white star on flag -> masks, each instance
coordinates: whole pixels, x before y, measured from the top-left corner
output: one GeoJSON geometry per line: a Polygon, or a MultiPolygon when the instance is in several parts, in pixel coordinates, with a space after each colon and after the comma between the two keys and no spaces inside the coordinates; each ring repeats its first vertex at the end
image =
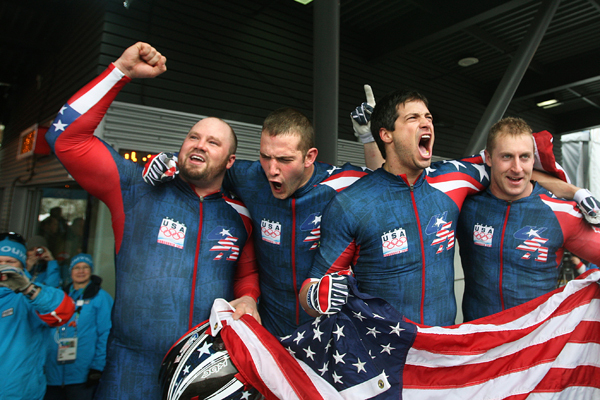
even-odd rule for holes
{"type": "Polygon", "coordinates": [[[367,335],[371,334],[376,338],[378,333],[382,333],[378,331],[377,332],[376,327],[370,328],[367,327],[368,333],[367,331],[367,335]]]}
{"type": "Polygon", "coordinates": [[[317,328],[313,329],[313,333],[314,337],[313,339],[315,339],[321,342],[321,337],[323,334],[323,333],[318,326],[317,328]]]}
{"type": "Polygon", "coordinates": [[[304,337],[305,331],[302,331],[297,333],[297,337],[292,341],[296,342],[296,344],[300,344],[299,343],[304,337]]]}
{"type": "Polygon", "coordinates": [[[381,345],[382,349],[381,353],[385,352],[391,355],[391,350],[393,350],[396,348],[391,347],[391,344],[386,344],[388,345],[381,345]]]}
{"type": "Polygon", "coordinates": [[[344,332],[343,334],[344,325],[340,326],[337,324],[336,323],[337,330],[332,333],[336,335],[337,335],[337,340],[341,339],[339,338],[341,337],[345,337],[344,332]]]}
{"type": "Polygon", "coordinates": [[[366,373],[364,366],[367,363],[359,361],[361,360],[360,359],[360,358],[357,359],[357,363],[351,365],[357,367],[357,373],[360,373],[361,371],[361,370],[366,373]]]}
{"type": "Polygon", "coordinates": [[[328,371],[328,366],[329,362],[325,362],[322,368],[317,370],[319,371],[317,372],[320,372],[322,377],[324,374],[324,373],[328,371]]]}
{"type": "Polygon", "coordinates": [[[346,354],[347,353],[340,354],[336,349],[336,353],[333,355],[336,364],[341,363],[345,364],[345,362],[343,359],[346,354]]]}
{"type": "Polygon", "coordinates": [[[310,345],[308,348],[304,349],[306,356],[314,361],[314,355],[317,353],[315,353],[311,350],[310,345]]]}
{"type": "Polygon", "coordinates": [[[357,312],[352,311],[354,317],[362,321],[368,317],[363,316],[361,312],[355,313],[357,312]]]}
{"type": "Polygon", "coordinates": [[[342,376],[338,376],[335,371],[332,373],[332,377],[334,381],[334,383],[336,383],[343,384],[342,380],[342,376]]]}
{"type": "Polygon", "coordinates": [[[390,332],[390,334],[394,333],[400,336],[400,332],[405,330],[401,328],[400,327],[400,323],[399,323],[395,326],[391,326],[389,327],[393,329],[390,332]]]}

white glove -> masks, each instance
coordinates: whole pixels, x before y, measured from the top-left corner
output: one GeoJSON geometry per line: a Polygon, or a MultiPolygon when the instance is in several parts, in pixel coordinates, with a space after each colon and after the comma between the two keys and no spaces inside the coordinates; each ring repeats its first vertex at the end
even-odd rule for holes
{"type": "Polygon", "coordinates": [[[339,273],[327,274],[320,279],[317,283],[310,286],[307,293],[307,303],[310,308],[322,314],[334,314],[340,311],[342,307],[347,301],[349,291],[348,276],[352,272],[348,271],[340,271],[339,273]]]}
{"type": "Polygon", "coordinates": [[[376,104],[372,89],[367,83],[364,88],[367,101],[363,103],[350,113],[355,136],[358,137],[363,144],[369,143],[374,141],[370,127],[370,121],[371,115],[376,104]]]}
{"type": "Polygon", "coordinates": [[[588,223],[595,226],[600,226],[600,203],[592,194],[589,190],[585,189],[580,189],[574,194],[574,199],[577,203],[585,218],[588,223]]]}
{"type": "Polygon", "coordinates": [[[143,172],[143,178],[145,182],[153,186],[156,186],[174,179],[179,172],[177,164],[178,160],[177,156],[171,153],[167,153],[163,152],[156,155],[149,159],[145,165],[143,172]]]}
{"type": "Polygon", "coordinates": [[[29,279],[21,268],[9,265],[0,265],[0,286],[6,287],[12,290],[17,293],[23,292],[29,287],[31,283],[29,279]]]}

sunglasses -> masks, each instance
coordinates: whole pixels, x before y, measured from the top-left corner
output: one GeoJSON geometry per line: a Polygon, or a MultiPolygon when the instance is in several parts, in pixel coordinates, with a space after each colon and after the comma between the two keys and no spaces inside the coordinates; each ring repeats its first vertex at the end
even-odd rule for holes
{"type": "Polygon", "coordinates": [[[25,246],[26,246],[26,241],[24,237],[17,233],[13,232],[3,232],[5,233],[0,233],[0,241],[5,240],[3,239],[8,239],[15,242],[19,243],[25,246]]]}

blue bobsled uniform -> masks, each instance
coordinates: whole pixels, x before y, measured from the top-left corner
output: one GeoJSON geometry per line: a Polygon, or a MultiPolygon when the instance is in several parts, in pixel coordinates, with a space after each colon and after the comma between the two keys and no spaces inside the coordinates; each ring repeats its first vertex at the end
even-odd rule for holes
{"type": "Polygon", "coordinates": [[[37,297],[32,301],[22,294],[18,294],[5,287],[0,287],[0,310],[1,314],[0,323],[0,374],[3,378],[0,390],[0,400],[18,400],[22,399],[33,400],[43,399],[46,388],[46,380],[43,368],[46,357],[46,338],[51,327],[58,326],[67,322],[72,315],[75,308],[71,299],[61,290],[41,284],[37,284],[41,289],[37,297]]]}
{"type": "Polygon", "coordinates": [[[252,162],[238,160],[226,174],[225,185],[240,197],[249,209],[256,234],[255,239],[256,256],[259,265],[261,298],[259,305],[259,309],[263,325],[273,334],[283,336],[292,333],[300,324],[313,319],[300,308],[298,300],[299,289],[306,278],[320,242],[320,226],[322,211],[333,196],[366,174],[365,169],[347,164],[340,168],[316,161],[314,173],[308,182],[286,199],[277,199],[272,194],[268,180],[259,161],[252,162]]]}
{"type": "Polygon", "coordinates": [[[247,210],[242,203],[220,191],[200,198],[193,187],[179,178],[157,188],[145,184],[142,177],[142,167],[125,159],[107,144],[92,134],[118,92],[130,80],[112,64],[103,73],[74,95],[60,111],[46,136],[56,156],[80,185],[107,205],[111,212],[115,241],[116,289],[112,331],[110,336],[106,365],[97,395],[98,399],[160,399],[158,374],[163,358],[173,343],[190,328],[208,318],[214,298],[234,299],[246,294],[258,298],[258,277],[250,235],[252,229],[247,210]]]}
{"type": "Polygon", "coordinates": [[[481,194],[467,199],[461,212],[457,234],[465,277],[465,293],[463,299],[463,312],[466,321],[484,317],[524,303],[551,291],[556,288],[559,270],[565,248],[582,258],[600,262],[600,229],[589,226],[583,219],[575,202],[553,198],[552,194],[536,184],[531,195],[512,202],[499,199],[488,190],[481,194]]]}
{"type": "Polygon", "coordinates": [[[48,333],[50,337],[46,362],[46,372],[47,384],[51,386],[59,386],[86,383],[90,369],[103,371],[105,367],[107,342],[111,325],[111,312],[113,304],[113,300],[109,294],[100,287],[102,280],[97,276],[93,276],[87,286],[83,289],[73,290],[72,283],[67,290],[76,305],[76,311],[67,324],[53,329],[48,333]],[[58,347],[59,338],[77,338],[77,351],[75,361],[70,363],[57,363],[58,347]]]}
{"type": "Polygon", "coordinates": [[[412,185],[408,184],[404,175],[397,176],[389,173],[382,168],[363,178],[347,189],[335,196],[323,214],[322,242],[309,276],[315,278],[351,267],[356,277],[360,291],[382,298],[411,320],[422,324],[433,325],[454,325],[456,306],[454,295],[454,234],[461,206],[466,196],[482,190],[490,182],[484,166],[461,161],[445,161],[432,164],[412,185]]]}

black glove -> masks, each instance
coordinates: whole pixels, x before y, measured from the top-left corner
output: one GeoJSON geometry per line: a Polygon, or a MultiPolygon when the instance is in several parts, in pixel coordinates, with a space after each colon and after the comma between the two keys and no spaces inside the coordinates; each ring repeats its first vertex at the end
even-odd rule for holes
{"type": "Polygon", "coordinates": [[[153,186],[156,186],[174,179],[179,172],[177,164],[178,159],[177,156],[171,153],[162,152],[154,156],[147,161],[143,171],[143,178],[145,182],[153,186]]]}
{"type": "Polygon", "coordinates": [[[309,288],[307,294],[307,303],[309,307],[321,314],[334,314],[340,311],[343,305],[347,302],[349,290],[348,276],[352,274],[350,270],[345,270],[337,273],[327,274],[309,288]]]}
{"type": "Polygon", "coordinates": [[[96,386],[99,382],[103,372],[95,369],[90,369],[88,373],[87,381],[86,382],[86,386],[89,387],[96,386]]]}

